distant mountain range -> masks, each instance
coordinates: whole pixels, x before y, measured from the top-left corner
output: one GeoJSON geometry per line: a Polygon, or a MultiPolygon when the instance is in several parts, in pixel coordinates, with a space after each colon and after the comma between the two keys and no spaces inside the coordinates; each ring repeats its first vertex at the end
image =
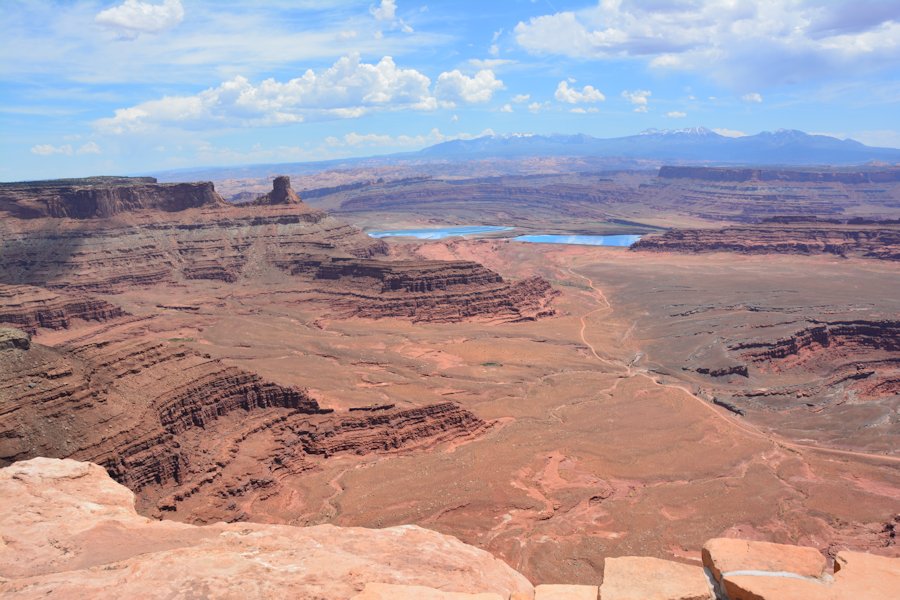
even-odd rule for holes
{"type": "Polygon", "coordinates": [[[900,149],[870,147],[851,139],[843,140],[823,135],[812,135],[796,130],[781,130],[740,137],[725,137],[705,127],[676,130],[649,130],[637,135],[614,138],[597,138],[583,134],[573,135],[533,135],[487,136],[469,140],[454,140],[426,148],[413,154],[420,157],[454,159],[477,158],[506,158],[530,156],[582,156],[615,157],[673,162],[703,162],[716,164],[791,165],[841,165],[860,164],[873,161],[892,163],[900,162],[900,149]]]}
{"type": "Polygon", "coordinates": [[[331,169],[448,162],[490,159],[517,159],[527,157],[590,157],[600,159],[620,159],[627,164],[643,161],[671,164],[695,165],[699,164],[729,166],[733,165],[836,166],[859,165],[872,162],[900,164],[900,149],[871,147],[850,139],[843,140],[823,135],[812,135],[796,130],[781,130],[740,137],[726,137],[703,127],[675,130],[649,130],[637,135],[614,138],[598,138],[583,134],[534,135],[530,134],[495,135],[466,140],[454,140],[431,146],[415,152],[304,163],[265,164],[181,169],[147,174],[158,177],[161,181],[212,180],[228,177],[243,178],[265,177],[281,173],[309,173],[331,169]]]}

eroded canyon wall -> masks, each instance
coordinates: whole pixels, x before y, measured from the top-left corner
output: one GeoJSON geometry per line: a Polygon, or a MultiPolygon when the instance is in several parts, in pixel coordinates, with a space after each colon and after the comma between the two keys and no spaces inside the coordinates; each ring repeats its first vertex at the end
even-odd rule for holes
{"type": "Polygon", "coordinates": [[[342,316],[393,317],[447,320],[477,318],[492,320],[522,320],[551,314],[552,289],[535,281],[525,285],[505,281],[500,275],[473,262],[387,261],[387,244],[300,202],[286,177],[278,177],[271,193],[243,207],[224,205],[204,183],[197,202],[186,202],[176,184],[159,187],[148,199],[143,191],[145,184],[85,185],[92,194],[123,198],[131,194],[141,201],[106,204],[104,210],[95,210],[94,196],[81,194],[68,199],[73,208],[60,218],[51,218],[52,209],[33,209],[38,205],[55,206],[57,187],[29,184],[27,195],[10,197],[0,208],[13,217],[0,221],[0,283],[114,294],[135,287],[209,280],[233,283],[239,280],[285,280],[285,274],[323,296],[331,295],[342,316]]]}

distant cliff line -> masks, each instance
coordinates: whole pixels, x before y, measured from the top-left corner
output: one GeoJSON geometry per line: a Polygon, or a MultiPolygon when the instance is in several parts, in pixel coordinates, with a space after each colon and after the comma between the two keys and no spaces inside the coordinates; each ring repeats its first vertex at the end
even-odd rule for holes
{"type": "Polygon", "coordinates": [[[675,166],[662,166],[657,176],[664,179],[688,179],[727,182],[774,181],[822,183],[845,183],[849,184],[872,183],[887,183],[900,181],[900,168],[891,168],[879,170],[839,171],[828,171],[711,167],[675,166]]]}

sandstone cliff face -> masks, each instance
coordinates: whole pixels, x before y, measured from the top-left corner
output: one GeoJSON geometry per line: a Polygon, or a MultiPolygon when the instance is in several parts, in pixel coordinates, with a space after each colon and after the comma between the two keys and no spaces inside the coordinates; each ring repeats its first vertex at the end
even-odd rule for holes
{"type": "Polygon", "coordinates": [[[207,206],[223,206],[226,202],[216,193],[212,182],[159,184],[153,178],[100,178],[96,180],[71,180],[59,182],[34,182],[18,184],[0,184],[0,211],[21,218],[40,218],[44,217],[80,219],[107,218],[122,213],[140,210],[156,210],[171,212],[207,206]]]}
{"type": "MultiPolygon", "coordinates": [[[[828,403],[849,394],[860,399],[887,399],[900,393],[900,322],[884,319],[814,323],[788,337],[774,340],[740,342],[732,345],[729,349],[741,359],[761,370],[789,376],[796,373],[818,373],[821,377],[817,385],[802,390],[802,396],[817,399],[819,403],[828,403]]],[[[776,399],[782,395],[798,395],[801,391],[789,388],[782,390],[768,390],[762,396],[751,394],[745,398],[751,404],[767,403],[777,405],[776,399]]]]}
{"type": "Polygon", "coordinates": [[[240,520],[243,514],[233,500],[262,487],[277,486],[279,476],[315,468],[315,461],[340,453],[369,454],[438,443],[481,433],[487,425],[466,410],[450,403],[352,414],[324,410],[303,390],[280,386],[177,345],[145,341],[113,341],[95,338],[52,349],[39,344],[11,345],[0,352],[0,369],[5,374],[0,384],[0,465],[39,456],[68,457],[100,463],[116,480],[139,492],[148,511],[177,511],[180,503],[203,490],[205,514],[229,520],[240,520]],[[258,452],[266,449],[252,471],[241,470],[238,459],[258,452]]]}
{"type": "Polygon", "coordinates": [[[185,210],[170,217],[150,211],[122,216],[118,219],[82,221],[65,220],[48,227],[45,221],[35,220],[3,223],[0,228],[4,236],[1,249],[4,260],[0,265],[0,282],[114,293],[130,287],[195,279],[211,279],[233,282],[248,269],[250,275],[275,267],[289,269],[297,265],[325,260],[330,256],[371,256],[385,253],[384,243],[370,238],[357,230],[315,211],[282,206],[185,210]]]}
{"type": "Polygon", "coordinates": [[[414,321],[452,322],[470,319],[505,321],[531,320],[554,314],[550,303],[557,293],[545,280],[536,277],[516,282],[507,282],[498,274],[477,263],[466,261],[365,261],[336,259],[318,267],[314,275],[317,280],[339,280],[347,292],[334,291],[335,299],[332,306],[345,316],[372,318],[407,318],[414,321]]]}
{"type": "Polygon", "coordinates": [[[415,322],[455,322],[465,320],[516,322],[534,320],[556,314],[550,303],[558,293],[540,276],[511,283],[503,282],[475,286],[467,285],[449,286],[445,289],[432,292],[403,292],[375,294],[362,290],[351,295],[336,298],[333,306],[344,315],[368,318],[407,318],[415,322]]]}
{"type": "Polygon", "coordinates": [[[846,257],[857,257],[887,260],[900,260],[900,227],[854,226],[841,225],[827,226],[788,226],[769,224],[752,227],[729,227],[721,229],[676,229],[657,235],[646,236],[630,247],[636,251],[665,251],[699,253],[706,252],[732,252],[744,254],[829,254],[846,257]]]}
{"type": "Polygon", "coordinates": [[[809,327],[787,338],[768,343],[764,342],[747,342],[735,345],[733,349],[742,353],[743,357],[754,362],[763,363],[793,359],[789,363],[796,364],[807,361],[817,354],[827,353],[838,354],[846,353],[856,357],[879,350],[887,354],[900,352],[900,321],[884,320],[874,321],[864,320],[815,323],[809,327]]]}
{"type": "Polygon", "coordinates": [[[315,273],[316,279],[331,279],[336,280],[344,278],[361,279],[371,279],[374,284],[373,289],[383,292],[401,292],[412,293],[445,290],[458,286],[496,284],[503,281],[500,275],[476,263],[468,261],[398,261],[388,262],[371,260],[367,261],[336,259],[329,263],[321,265],[315,273]]]}
{"type": "Polygon", "coordinates": [[[57,329],[67,329],[74,319],[89,321],[106,321],[127,315],[122,309],[102,300],[86,296],[75,296],[26,285],[10,285],[0,284],[0,325],[9,325],[34,334],[38,328],[57,329]]]}
{"type": "Polygon", "coordinates": [[[521,575],[487,553],[444,535],[409,525],[379,530],[322,526],[304,528],[254,524],[218,524],[201,527],[143,518],[135,512],[133,494],[111,480],[100,467],[86,463],[38,458],[0,470],[0,525],[5,539],[0,548],[0,595],[12,598],[64,597],[119,598],[165,598],[195,596],[214,598],[245,598],[350,599],[370,583],[416,585],[462,593],[493,592],[505,599],[513,593],[534,593],[531,584],[521,575]]]}

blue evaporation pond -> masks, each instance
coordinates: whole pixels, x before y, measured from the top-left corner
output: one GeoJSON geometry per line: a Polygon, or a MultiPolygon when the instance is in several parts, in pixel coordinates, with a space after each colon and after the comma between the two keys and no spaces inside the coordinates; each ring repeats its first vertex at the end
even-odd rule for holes
{"type": "Polygon", "coordinates": [[[448,227],[432,229],[415,229],[372,231],[367,232],[369,236],[376,238],[395,237],[412,237],[420,239],[435,240],[453,236],[461,236],[488,233],[511,230],[511,227],[494,226],[461,226],[457,227],[448,227]]]}
{"type": "Polygon", "coordinates": [[[595,235],[524,235],[512,238],[515,241],[535,243],[566,244],[583,245],[606,246],[627,247],[636,242],[642,237],[639,235],[609,235],[605,236],[595,235]]]}

